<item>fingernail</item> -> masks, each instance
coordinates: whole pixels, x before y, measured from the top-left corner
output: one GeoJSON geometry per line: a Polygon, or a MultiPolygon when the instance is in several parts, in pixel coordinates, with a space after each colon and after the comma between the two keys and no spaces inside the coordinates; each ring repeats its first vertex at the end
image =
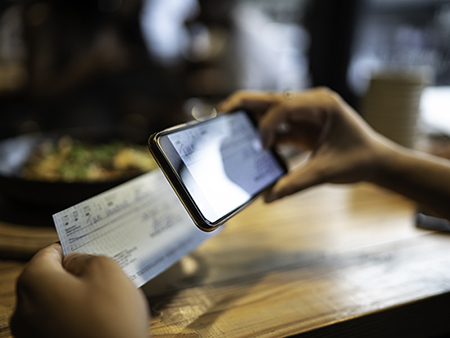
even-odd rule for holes
{"type": "Polygon", "coordinates": [[[78,252],[73,252],[68,254],[64,257],[64,263],[66,263],[75,257],[79,256],[80,255],[82,254],[78,252]]]}

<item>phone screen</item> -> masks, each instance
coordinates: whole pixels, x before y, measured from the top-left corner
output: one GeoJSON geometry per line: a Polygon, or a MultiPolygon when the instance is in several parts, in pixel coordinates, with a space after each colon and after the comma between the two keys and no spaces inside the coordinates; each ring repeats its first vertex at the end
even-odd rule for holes
{"type": "Polygon", "coordinates": [[[283,175],[286,171],[285,167],[272,150],[263,149],[257,129],[247,114],[242,111],[221,115],[213,119],[161,136],[159,142],[167,158],[201,213],[209,222],[214,223],[226,215],[248,202],[283,175]]]}

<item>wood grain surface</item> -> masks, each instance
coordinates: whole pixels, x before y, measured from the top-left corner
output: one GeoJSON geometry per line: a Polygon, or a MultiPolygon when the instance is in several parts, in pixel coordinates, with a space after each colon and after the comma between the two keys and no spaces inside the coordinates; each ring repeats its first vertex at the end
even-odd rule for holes
{"type": "MultiPolygon", "coordinates": [[[[351,186],[321,186],[268,205],[259,200],[233,218],[216,236],[203,244],[172,267],[142,287],[148,296],[152,311],[150,331],[154,337],[281,337],[286,336],[325,337],[329,336],[346,337],[429,337],[450,332],[450,322],[442,313],[449,302],[450,280],[450,236],[444,233],[437,233],[416,228],[414,222],[415,205],[402,197],[368,184],[359,184],[351,186]]],[[[23,260],[3,259],[0,263],[0,337],[10,337],[8,321],[14,307],[14,283],[24,264],[23,260]]],[[[36,236],[35,248],[54,239],[47,235],[36,236]]]]}

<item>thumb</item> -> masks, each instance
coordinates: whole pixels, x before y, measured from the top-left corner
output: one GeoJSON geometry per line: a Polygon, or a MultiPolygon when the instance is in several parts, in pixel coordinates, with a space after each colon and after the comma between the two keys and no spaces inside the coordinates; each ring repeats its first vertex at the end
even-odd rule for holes
{"type": "Polygon", "coordinates": [[[91,261],[96,257],[93,255],[82,253],[74,252],[65,256],[63,260],[63,265],[66,270],[78,276],[82,276],[82,275],[86,274],[91,261]]]}
{"type": "Polygon", "coordinates": [[[269,203],[295,193],[306,189],[327,182],[326,178],[321,169],[320,161],[313,157],[301,166],[289,172],[284,176],[278,180],[276,184],[264,195],[265,201],[269,203]]]}
{"type": "Polygon", "coordinates": [[[101,280],[106,279],[115,280],[124,276],[127,277],[118,263],[111,258],[103,255],[94,255],[82,253],[70,253],[64,258],[63,263],[64,268],[76,276],[83,277],[93,280],[101,280]]]}

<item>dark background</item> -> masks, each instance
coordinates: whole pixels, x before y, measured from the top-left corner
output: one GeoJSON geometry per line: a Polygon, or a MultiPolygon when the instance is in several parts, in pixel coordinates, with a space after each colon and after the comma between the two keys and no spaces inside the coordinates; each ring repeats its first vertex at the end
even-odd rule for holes
{"type": "Polygon", "coordinates": [[[330,86],[357,108],[372,73],[383,68],[426,68],[433,73],[433,85],[441,86],[450,85],[450,1],[418,0],[210,0],[0,0],[0,139],[33,132],[78,127],[128,127],[136,130],[136,135],[144,142],[150,133],[180,122],[192,119],[191,111],[193,107],[213,105],[234,91],[240,89],[275,90],[299,90],[319,85],[330,86]]]}

